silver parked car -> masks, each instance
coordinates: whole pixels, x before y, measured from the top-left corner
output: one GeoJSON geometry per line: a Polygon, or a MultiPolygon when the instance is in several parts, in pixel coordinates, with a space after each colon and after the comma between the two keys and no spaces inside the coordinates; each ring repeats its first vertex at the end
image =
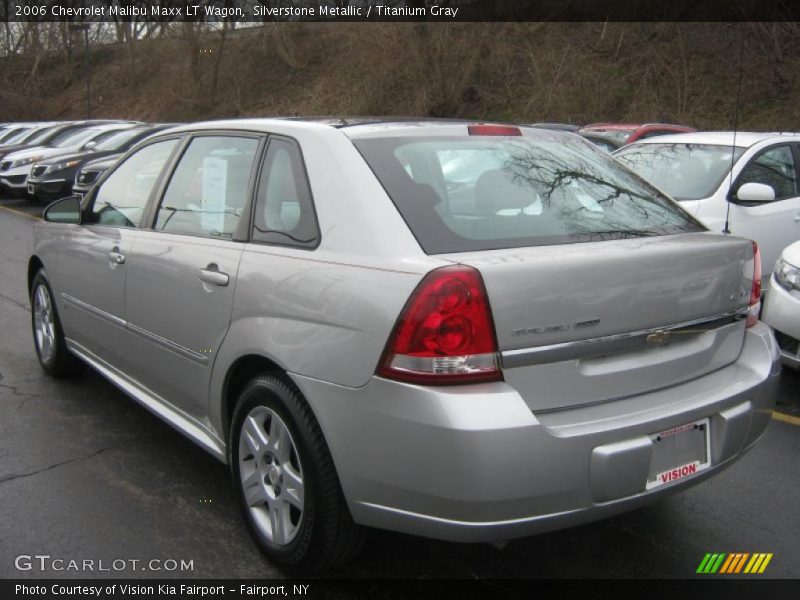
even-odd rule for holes
{"type": "Polygon", "coordinates": [[[501,541],[586,522],[656,501],[720,472],[763,436],[773,408],[780,365],[778,348],[770,328],[758,321],[760,264],[757,248],[750,240],[713,234],[667,197],[578,136],[533,128],[445,121],[258,120],[205,122],[164,131],[131,150],[95,184],[83,201],[68,197],[51,205],[38,225],[28,272],[35,344],[43,368],[54,376],[71,374],[81,361],[89,364],[138,401],[230,466],[248,528],[261,549],[282,564],[321,568],[354,555],[366,525],[459,542],[501,541]]]}

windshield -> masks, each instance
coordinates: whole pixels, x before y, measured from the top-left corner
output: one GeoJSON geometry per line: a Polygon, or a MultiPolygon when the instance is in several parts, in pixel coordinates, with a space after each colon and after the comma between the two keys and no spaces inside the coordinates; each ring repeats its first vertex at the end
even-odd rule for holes
{"type": "Polygon", "coordinates": [[[51,146],[62,148],[67,147],[80,146],[102,133],[105,131],[97,128],[88,128],[70,132],[70,134],[53,142],[51,146]]]}
{"type": "Polygon", "coordinates": [[[29,135],[24,141],[25,144],[31,145],[35,145],[39,144],[42,140],[47,138],[51,134],[53,129],[51,126],[47,128],[39,129],[29,135]]]}
{"type": "MultiPolygon", "coordinates": [[[[713,194],[731,168],[732,158],[732,148],[728,146],[680,143],[650,143],[633,145],[614,154],[615,158],[644,178],[666,192],[677,200],[695,200],[709,197],[713,194]]],[[[732,160],[738,160],[745,149],[737,146],[732,160]]]]}
{"type": "Polygon", "coordinates": [[[95,146],[95,150],[102,151],[112,151],[122,149],[127,143],[144,134],[143,130],[139,129],[133,129],[129,130],[114,132],[95,146]]]}
{"type": "Polygon", "coordinates": [[[71,126],[64,129],[58,131],[47,143],[50,146],[56,146],[63,141],[82,131],[86,130],[86,127],[78,126],[71,126]]]}
{"type": "Polygon", "coordinates": [[[355,144],[379,179],[425,251],[430,254],[557,244],[671,234],[703,230],[702,226],[654,188],[617,164],[610,156],[579,139],[508,137],[427,137],[377,138],[354,140],[355,144]]]}
{"type": "Polygon", "coordinates": [[[0,141],[4,144],[12,144],[16,143],[21,139],[25,137],[31,129],[29,126],[24,128],[19,128],[14,130],[8,134],[0,141]]]}

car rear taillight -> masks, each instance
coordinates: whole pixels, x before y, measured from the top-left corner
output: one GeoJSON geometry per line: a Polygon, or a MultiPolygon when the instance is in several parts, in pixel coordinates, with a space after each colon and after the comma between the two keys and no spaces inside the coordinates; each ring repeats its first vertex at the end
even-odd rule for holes
{"type": "Polygon", "coordinates": [[[754,240],[752,243],[753,249],[753,259],[754,263],[753,276],[753,280],[747,313],[746,324],[747,328],[751,327],[757,323],[761,307],[761,279],[762,275],[761,260],[761,255],[757,244],[754,240]]]}
{"type": "Polygon", "coordinates": [[[392,379],[429,385],[493,381],[502,380],[493,321],[485,288],[479,272],[473,268],[465,266],[449,266],[434,270],[426,275],[410,297],[390,337],[377,371],[380,376],[392,379]]]}
{"type": "Polygon", "coordinates": [[[487,124],[468,125],[468,134],[472,136],[521,136],[522,134],[521,130],[517,127],[512,126],[487,124]]]}

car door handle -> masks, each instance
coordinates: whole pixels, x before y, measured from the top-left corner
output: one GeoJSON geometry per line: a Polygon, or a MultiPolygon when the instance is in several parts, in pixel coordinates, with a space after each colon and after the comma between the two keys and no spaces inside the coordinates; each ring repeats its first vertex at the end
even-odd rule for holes
{"type": "Polygon", "coordinates": [[[205,268],[207,269],[201,269],[199,277],[201,281],[219,286],[227,286],[229,282],[229,276],[225,273],[221,272],[215,268],[216,269],[205,268]]]}
{"type": "Polygon", "coordinates": [[[798,212],[794,217],[794,222],[796,223],[800,223],[800,212],[798,212]]]}
{"type": "Polygon", "coordinates": [[[120,253],[118,247],[108,253],[109,261],[113,264],[121,265],[125,263],[126,257],[124,254],[120,253]]]}

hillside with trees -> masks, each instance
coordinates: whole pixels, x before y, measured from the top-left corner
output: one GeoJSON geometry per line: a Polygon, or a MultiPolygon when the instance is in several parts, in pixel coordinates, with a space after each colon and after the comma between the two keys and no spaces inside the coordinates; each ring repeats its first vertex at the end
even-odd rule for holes
{"type": "Polygon", "coordinates": [[[241,23],[121,23],[96,24],[89,32],[88,56],[83,32],[65,23],[7,23],[0,35],[0,121],[84,118],[87,113],[87,60],[91,66],[92,116],[162,121],[183,121],[227,117],[291,115],[406,115],[506,120],[523,122],[670,121],[707,129],[727,129],[733,127],[737,90],[741,86],[739,128],[761,130],[800,130],[800,25],[793,23],[482,23],[270,23],[251,27],[241,23]]]}

